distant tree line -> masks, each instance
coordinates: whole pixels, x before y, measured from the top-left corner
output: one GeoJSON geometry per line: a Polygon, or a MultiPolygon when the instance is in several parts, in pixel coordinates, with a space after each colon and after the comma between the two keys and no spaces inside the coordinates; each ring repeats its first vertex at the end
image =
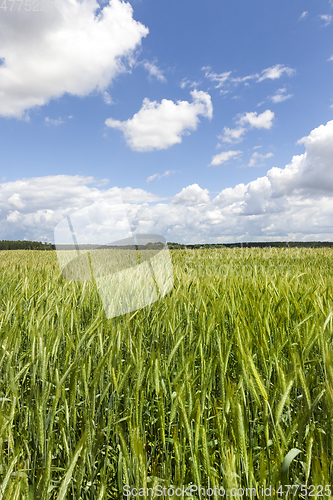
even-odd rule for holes
{"type": "Polygon", "coordinates": [[[278,248],[293,248],[297,247],[310,248],[333,247],[333,242],[322,242],[318,241],[304,242],[298,242],[295,241],[291,242],[251,242],[239,243],[197,244],[193,245],[189,244],[188,245],[171,242],[167,244],[169,249],[196,249],[229,248],[250,248],[254,247],[265,248],[273,247],[278,248]]]}
{"type": "MultiPolygon", "coordinates": [[[[333,242],[322,242],[318,241],[302,242],[294,242],[256,242],[234,243],[201,244],[188,244],[188,245],[172,242],[167,243],[169,249],[202,249],[225,248],[250,248],[254,247],[265,248],[273,247],[278,248],[312,248],[333,247],[333,242]]],[[[0,250],[55,250],[56,246],[50,243],[33,241],[22,241],[0,240],[0,250]]],[[[139,245],[138,248],[155,249],[159,249],[163,248],[163,244],[159,242],[155,243],[150,243],[143,245],[139,245]]],[[[79,245],[80,250],[84,249],[105,248],[112,248],[109,246],[105,245],[79,245]]],[[[61,249],[75,249],[74,245],[63,245],[61,249]]],[[[125,247],[114,247],[117,248],[127,248],[125,247]]]]}
{"type": "Polygon", "coordinates": [[[25,241],[27,240],[21,241],[0,240],[0,250],[54,250],[56,246],[49,243],[46,243],[34,241],[25,241]]]}
{"type": "Polygon", "coordinates": [[[59,250],[74,250],[78,249],[81,250],[108,249],[112,248],[119,249],[140,249],[158,250],[163,248],[164,246],[162,242],[149,242],[145,245],[116,245],[118,246],[107,245],[85,244],[76,246],[74,245],[57,245],[57,247],[53,244],[34,241],[28,241],[26,240],[22,241],[0,240],[0,250],[56,250],[56,248],[59,250]]]}

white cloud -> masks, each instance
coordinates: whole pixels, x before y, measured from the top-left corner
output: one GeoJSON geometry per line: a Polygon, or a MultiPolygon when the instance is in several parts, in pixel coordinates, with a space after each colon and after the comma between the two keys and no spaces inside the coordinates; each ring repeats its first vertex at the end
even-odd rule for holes
{"type": "Polygon", "coordinates": [[[8,199],[8,205],[18,209],[23,209],[25,206],[21,199],[21,194],[19,193],[13,193],[8,199]]]}
{"type": "Polygon", "coordinates": [[[53,119],[49,117],[45,117],[45,123],[47,126],[51,125],[58,126],[64,123],[66,123],[66,121],[73,118],[73,115],[71,115],[65,118],[58,117],[60,118],[57,119],[53,119]]]}
{"type": "Polygon", "coordinates": [[[203,189],[197,184],[194,184],[182,189],[182,191],[173,197],[172,202],[173,204],[188,205],[192,205],[205,204],[210,201],[209,195],[209,191],[207,189],[203,189]]]}
{"type": "MultiPolygon", "coordinates": [[[[239,127],[232,129],[228,127],[224,127],[222,134],[218,135],[218,139],[224,143],[238,143],[242,141],[247,130],[246,125],[250,128],[265,129],[270,129],[273,124],[274,114],[271,110],[266,110],[266,111],[258,115],[257,112],[248,112],[238,116],[238,120],[236,122],[239,127]]],[[[217,147],[221,147],[221,144],[218,143],[217,147]]],[[[220,155],[218,155],[213,158],[216,158],[220,155]]]]}
{"type": "Polygon", "coordinates": [[[257,166],[264,166],[264,164],[263,160],[271,157],[274,156],[272,152],[265,154],[267,155],[260,154],[256,152],[255,151],[252,155],[252,156],[248,165],[248,167],[252,167],[257,166]]]}
{"type": "Polygon", "coordinates": [[[331,57],[326,60],[328,61],[333,61],[333,54],[331,57]]]}
{"type": "Polygon", "coordinates": [[[187,78],[183,78],[180,84],[180,86],[183,90],[184,89],[187,87],[192,88],[196,88],[201,84],[200,80],[199,82],[195,81],[192,81],[187,78]]]}
{"type": "Polygon", "coordinates": [[[55,10],[43,13],[43,23],[38,15],[34,16],[29,12],[13,10],[9,16],[0,16],[0,58],[4,58],[4,64],[0,66],[0,115],[24,118],[29,109],[46,104],[52,99],[61,97],[65,93],[80,96],[86,96],[95,90],[104,91],[115,77],[126,70],[125,61],[134,57],[133,52],[141,44],[141,39],[148,34],[148,29],[133,19],[133,10],[130,4],[117,0],[112,0],[102,8],[97,16],[95,12],[100,7],[96,0],[57,0],[55,10]]]}
{"type": "Polygon", "coordinates": [[[109,105],[114,104],[114,103],[112,99],[112,98],[108,92],[104,91],[102,94],[103,99],[106,104],[109,105]]]}
{"type": "Polygon", "coordinates": [[[324,27],[328,26],[332,21],[333,20],[333,16],[329,14],[324,14],[326,15],[319,15],[319,18],[324,21],[324,27]]]}
{"type": "Polygon", "coordinates": [[[167,80],[163,74],[163,72],[153,63],[149,61],[144,61],[143,64],[144,68],[148,71],[149,75],[154,77],[158,80],[164,83],[168,81],[167,80]]]}
{"type": "Polygon", "coordinates": [[[269,98],[272,102],[277,103],[283,102],[284,101],[294,96],[292,95],[294,94],[286,94],[286,88],[280,88],[282,89],[278,89],[278,91],[273,96],[269,96],[269,98]]]}
{"type": "Polygon", "coordinates": [[[205,71],[205,77],[211,81],[215,83],[214,88],[219,89],[221,94],[225,95],[229,93],[233,87],[237,87],[241,83],[245,83],[245,85],[249,85],[249,80],[255,80],[258,82],[268,79],[274,80],[280,78],[283,74],[287,74],[288,76],[292,76],[296,74],[296,71],[293,69],[281,64],[277,64],[277,65],[267,68],[260,73],[262,74],[255,73],[242,77],[231,77],[232,71],[224,72],[219,74],[213,71],[211,67],[209,66],[202,67],[202,70],[205,71]]]}
{"type": "Polygon", "coordinates": [[[308,11],[305,11],[300,15],[299,20],[302,20],[306,18],[308,14],[308,11]]]}
{"type": "Polygon", "coordinates": [[[124,134],[127,143],[132,150],[141,152],[164,149],[182,142],[182,135],[189,133],[189,130],[196,130],[199,123],[199,116],[203,116],[211,120],[213,113],[213,108],[210,95],[202,91],[193,90],[191,93],[193,100],[192,104],[187,101],[178,101],[175,104],[172,100],[163,99],[160,104],[155,101],[151,102],[148,98],[144,99],[142,107],[132,118],[122,122],[111,118],[106,120],[105,124],[109,127],[121,130],[124,134]]]}
{"type": "Polygon", "coordinates": [[[147,181],[148,183],[156,179],[160,179],[164,177],[168,177],[173,174],[175,174],[175,170],[168,170],[161,174],[157,173],[152,175],[147,178],[147,181]]]}
{"type": "Polygon", "coordinates": [[[274,167],[264,176],[250,182],[223,189],[216,197],[210,200],[208,191],[197,184],[185,187],[170,201],[163,201],[153,194],[140,190],[98,187],[94,178],[79,176],[51,176],[0,183],[0,229],[3,239],[43,239],[42,234],[52,241],[54,227],[62,218],[74,210],[98,201],[108,200],[117,195],[121,195],[131,224],[138,232],[160,234],[166,237],[168,241],[177,241],[186,243],[248,241],[333,240],[333,120],[320,126],[298,142],[306,150],[301,154],[293,157],[290,163],[283,168],[274,167]],[[155,201],[152,206],[147,203],[155,201]]]}
{"type": "Polygon", "coordinates": [[[260,82],[266,79],[273,79],[271,80],[279,79],[283,74],[287,74],[287,76],[292,76],[297,72],[293,69],[285,66],[281,64],[276,64],[278,65],[273,66],[262,71],[262,76],[258,78],[258,82],[260,82]]]}
{"type": "MultiPolygon", "coordinates": [[[[202,67],[202,70],[205,71],[205,77],[212,81],[216,83],[215,88],[218,89],[222,89],[222,88],[226,83],[228,81],[231,74],[231,71],[218,74],[212,71],[210,67],[208,66],[206,67],[202,67]]],[[[221,90],[221,93],[226,93],[229,91],[227,90],[225,91],[221,90]]]]}
{"type": "Polygon", "coordinates": [[[221,153],[214,156],[213,157],[211,163],[208,165],[211,166],[215,166],[226,162],[233,158],[242,154],[242,151],[235,151],[229,150],[231,151],[226,151],[221,153]]]}
{"type": "Polygon", "coordinates": [[[101,181],[92,177],[82,176],[58,175],[24,179],[16,181],[0,183],[0,231],[9,239],[18,239],[39,240],[43,239],[46,233],[50,242],[53,237],[53,229],[60,220],[72,212],[96,202],[108,201],[120,196],[125,204],[133,204],[160,201],[161,197],[140,189],[124,188],[113,187],[109,189],[100,189],[108,182],[107,178],[101,181]]]}
{"type": "Polygon", "coordinates": [[[258,74],[252,74],[244,77],[240,77],[232,78],[231,80],[232,82],[238,84],[236,83],[249,82],[247,81],[252,80],[258,78],[258,74]]]}
{"type": "Polygon", "coordinates": [[[243,125],[248,124],[252,127],[260,129],[262,128],[266,129],[270,129],[273,124],[274,114],[271,110],[267,110],[262,113],[258,115],[258,112],[248,112],[243,114],[238,120],[238,124],[242,126],[243,125]]]}
{"type": "Polygon", "coordinates": [[[63,119],[59,117],[58,119],[52,119],[48,117],[45,117],[45,121],[46,125],[50,125],[49,124],[57,126],[63,124],[64,122],[64,120],[63,119]]]}
{"type": "Polygon", "coordinates": [[[236,87],[241,83],[245,83],[247,86],[249,80],[253,80],[259,78],[259,74],[254,74],[248,75],[244,77],[231,77],[232,72],[231,71],[218,74],[218,73],[212,71],[211,67],[207,66],[208,67],[202,67],[202,70],[205,71],[205,77],[211,81],[215,83],[214,88],[219,89],[221,94],[228,94],[233,86],[236,87]]]}
{"type": "Polygon", "coordinates": [[[222,142],[233,143],[241,142],[246,131],[246,129],[242,127],[234,128],[236,129],[231,129],[227,127],[224,127],[223,132],[223,134],[218,136],[218,139],[222,141],[222,142]]]}
{"type": "Polygon", "coordinates": [[[274,168],[269,171],[267,175],[273,187],[273,192],[274,196],[278,197],[295,193],[305,196],[312,195],[316,196],[333,193],[333,121],[329,121],[326,125],[322,125],[315,129],[308,135],[297,141],[298,145],[305,145],[306,151],[304,154],[293,157],[292,161],[284,169],[274,168]]]}

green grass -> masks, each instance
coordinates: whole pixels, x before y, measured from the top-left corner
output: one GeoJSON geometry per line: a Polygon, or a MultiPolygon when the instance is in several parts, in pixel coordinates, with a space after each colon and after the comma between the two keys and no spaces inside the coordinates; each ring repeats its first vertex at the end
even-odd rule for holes
{"type": "Polygon", "coordinates": [[[333,366],[332,343],[333,338],[332,249],[254,249],[171,251],[175,282],[172,292],[149,307],[107,321],[94,282],[78,283],[66,281],[60,273],[55,252],[21,251],[1,251],[0,260],[0,499],[56,499],[95,500],[123,498],[123,485],[140,488],[197,484],[203,486],[258,488],[258,498],[262,498],[261,486],[277,487],[281,484],[333,485],[333,366]],[[288,453],[293,449],[301,450],[290,462],[288,453]]]}

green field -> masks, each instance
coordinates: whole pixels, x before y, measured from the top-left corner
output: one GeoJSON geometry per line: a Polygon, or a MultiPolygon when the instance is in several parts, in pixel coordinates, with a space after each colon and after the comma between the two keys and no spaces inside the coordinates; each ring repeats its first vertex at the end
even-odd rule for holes
{"type": "MultiPolygon", "coordinates": [[[[333,255],[331,249],[251,249],[173,250],[171,254],[174,270],[174,288],[166,297],[143,309],[110,320],[106,319],[95,284],[68,282],[61,276],[55,251],[0,251],[0,500],[45,499],[95,500],[124,498],[123,487],[187,486],[191,483],[207,488],[257,488],[258,498],[263,498],[261,486],[276,488],[281,484],[300,485],[317,485],[333,485],[333,296],[332,287],[333,255]],[[291,461],[289,451],[301,450],[291,461]]],[[[308,498],[298,490],[294,498],[308,498]]],[[[322,496],[329,498],[329,490],[323,489],[322,496]]]]}

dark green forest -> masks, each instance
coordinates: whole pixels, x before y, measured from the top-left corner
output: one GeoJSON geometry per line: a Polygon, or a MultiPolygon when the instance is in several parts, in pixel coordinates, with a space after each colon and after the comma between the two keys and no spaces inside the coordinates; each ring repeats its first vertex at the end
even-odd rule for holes
{"type": "Polygon", "coordinates": [[[49,243],[45,243],[33,241],[25,241],[27,240],[22,241],[0,240],[0,250],[55,250],[55,245],[53,245],[49,243]]]}
{"type": "Polygon", "coordinates": [[[297,247],[310,248],[333,247],[333,242],[322,242],[318,241],[304,242],[299,242],[294,241],[290,242],[247,242],[241,243],[239,242],[235,243],[201,244],[190,244],[186,245],[172,242],[168,242],[168,249],[192,249],[227,248],[253,248],[251,247],[268,248],[272,247],[281,248],[293,248],[297,247]]]}

